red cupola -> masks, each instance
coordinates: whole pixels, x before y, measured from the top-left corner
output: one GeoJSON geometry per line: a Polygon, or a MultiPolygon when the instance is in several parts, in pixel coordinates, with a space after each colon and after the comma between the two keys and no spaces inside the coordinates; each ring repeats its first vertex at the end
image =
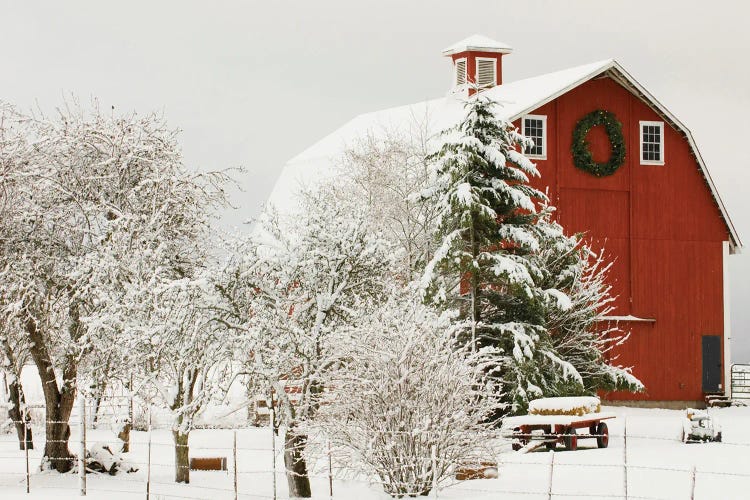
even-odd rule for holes
{"type": "Polygon", "coordinates": [[[467,84],[476,84],[480,87],[492,87],[502,84],[502,59],[503,55],[511,53],[513,49],[507,44],[493,40],[482,35],[473,35],[450,46],[443,50],[442,55],[452,57],[454,69],[453,86],[460,88],[467,84]]]}

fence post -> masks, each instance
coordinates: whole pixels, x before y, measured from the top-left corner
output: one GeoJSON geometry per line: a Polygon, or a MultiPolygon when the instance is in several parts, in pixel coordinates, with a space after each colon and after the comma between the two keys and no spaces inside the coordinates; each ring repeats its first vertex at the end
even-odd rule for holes
{"type": "Polygon", "coordinates": [[[438,496],[437,486],[438,482],[437,459],[436,446],[433,444],[431,447],[431,453],[432,475],[432,498],[438,499],[438,496]]]}
{"type": "Polygon", "coordinates": [[[553,491],[553,480],[554,470],[555,456],[555,452],[554,450],[550,450],[551,456],[550,469],[549,480],[548,495],[548,499],[550,500],[552,499],[553,491]]]}
{"type": "Polygon", "coordinates": [[[624,462],[624,494],[625,500],[629,499],[628,498],[628,485],[627,462],[627,417],[624,417],[624,434],[623,432],[624,440],[623,450],[624,462]]]}
{"type": "Polygon", "coordinates": [[[696,475],[696,466],[694,465],[692,469],[691,480],[691,497],[690,495],[691,500],[695,500],[695,495],[696,475]]]}
{"type": "Polygon", "coordinates": [[[26,465],[26,491],[28,495],[30,492],[30,473],[29,460],[28,431],[27,427],[28,425],[27,415],[28,409],[24,408],[22,415],[23,422],[24,440],[25,459],[26,465]]]}
{"type": "Polygon", "coordinates": [[[80,390],[79,405],[79,421],[80,443],[78,464],[79,484],[80,496],[86,496],[86,409],[85,411],[86,399],[84,393],[80,390]]]}
{"type": "Polygon", "coordinates": [[[148,443],[147,466],[147,471],[146,494],[146,499],[150,500],[150,486],[151,464],[151,454],[152,432],[151,411],[151,407],[149,403],[148,410],[148,443]]]}
{"type": "Polygon", "coordinates": [[[233,454],[234,472],[234,476],[233,480],[234,484],[234,499],[238,500],[238,477],[237,454],[237,432],[235,429],[233,437],[233,454]]]}
{"type": "Polygon", "coordinates": [[[333,486],[332,463],[332,459],[331,446],[330,439],[327,439],[328,457],[328,466],[329,492],[329,496],[331,500],[333,499],[333,486]]]}
{"type": "Polygon", "coordinates": [[[271,400],[271,408],[269,413],[271,426],[272,456],[272,474],[273,496],[273,500],[277,500],[276,472],[275,447],[275,434],[276,430],[275,425],[275,418],[273,404],[273,394],[271,400]]]}
{"type": "MultiPolygon", "coordinates": [[[[131,430],[133,430],[134,425],[134,408],[133,385],[133,376],[131,371],[129,378],[129,386],[128,397],[129,399],[128,418],[131,430]]],[[[126,446],[127,451],[130,451],[131,440],[130,433],[128,433],[126,446]]]]}

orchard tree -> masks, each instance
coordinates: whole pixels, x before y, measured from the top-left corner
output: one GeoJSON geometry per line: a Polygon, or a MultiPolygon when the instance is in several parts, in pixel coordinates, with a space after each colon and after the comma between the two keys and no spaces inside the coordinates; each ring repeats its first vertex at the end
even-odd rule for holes
{"type": "Polygon", "coordinates": [[[540,175],[535,165],[520,152],[528,143],[512,124],[498,117],[495,103],[480,91],[467,102],[465,116],[460,123],[444,132],[444,145],[430,158],[434,165],[432,185],[421,194],[437,206],[440,243],[432,259],[426,267],[421,283],[427,299],[448,308],[458,307],[468,323],[463,339],[474,347],[495,346],[500,350],[496,362],[502,378],[504,396],[512,412],[524,411],[529,399],[544,395],[543,386],[554,378],[565,380],[576,378],[571,365],[557,356],[545,323],[547,303],[550,297],[560,297],[564,292],[546,290],[540,286],[545,273],[531,256],[539,250],[537,222],[539,218],[536,204],[546,202],[546,195],[528,185],[530,178],[540,175]]]}
{"type": "Polygon", "coordinates": [[[311,497],[305,453],[307,438],[306,426],[318,411],[326,391],[325,374],[340,362],[342,354],[335,341],[335,332],[367,315],[384,296],[383,289],[393,285],[394,248],[368,225],[365,211],[360,206],[340,203],[327,190],[300,193],[301,205],[299,214],[284,221],[271,211],[262,218],[254,236],[240,246],[227,272],[226,286],[221,287],[231,306],[228,323],[240,325],[247,358],[247,372],[273,393],[277,408],[278,423],[286,427],[284,453],[290,497],[311,497]]]}
{"type": "Polygon", "coordinates": [[[373,229],[382,233],[402,250],[399,259],[400,274],[410,280],[418,278],[434,250],[434,244],[436,208],[431,204],[422,202],[412,194],[427,188],[430,172],[430,166],[426,159],[430,145],[429,124],[428,119],[419,120],[415,118],[409,122],[408,130],[386,129],[371,131],[355,140],[342,154],[337,164],[336,195],[350,203],[362,205],[366,210],[373,229]]]}
{"type": "Polygon", "coordinates": [[[200,230],[205,223],[205,213],[223,201],[224,174],[195,174],[184,168],[176,134],[157,115],[115,115],[96,108],[88,113],[75,106],[61,108],[55,118],[24,115],[5,105],[0,123],[0,136],[13,138],[0,144],[0,163],[3,167],[3,184],[13,191],[13,205],[8,218],[2,219],[0,265],[14,276],[12,288],[3,290],[4,311],[14,313],[28,341],[29,351],[41,377],[46,406],[46,440],[44,458],[49,467],[61,472],[71,470],[73,457],[68,448],[70,429],[68,423],[76,395],[80,368],[95,369],[97,360],[105,359],[104,354],[119,347],[121,329],[101,320],[125,287],[142,253],[164,242],[175,242],[173,259],[181,258],[179,242],[200,230]]]}
{"type": "MultiPolygon", "coordinates": [[[[33,449],[33,439],[31,426],[25,424],[30,423],[30,416],[26,407],[26,401],[21,380],[21,372],[29,357],[29,347],[20,327],[13,315],[4,314],[0,318],[0,368],[4,377],[4,382],[7,390],[8,404],[8,417],[17,431],[20,450],[33,449]]],[[[2,280],[8,276],[0,272],[0,287],[4,285],[2,280]]]]}
{"type": "Polygon", "coordinates": [[[175,448],[175,482],[190,483],[189,448],[189,436],[194,427],[195,417],[211,403],[222,400],[232,379],[233,344],[222,321],[217,321],[215,314],[218,297],[213,283],[214,271],[210,269],[195,269],[182,276],[184,271],[154,265],[154,273],[148,280],[129,288],[124,298],[127,306],[122,308],[124,331],[132,343],[133,363],[138,369],[137,376],[143,392],[151,395],[147,400],[158,401],[173,413],[172,430],[175,448]]]}

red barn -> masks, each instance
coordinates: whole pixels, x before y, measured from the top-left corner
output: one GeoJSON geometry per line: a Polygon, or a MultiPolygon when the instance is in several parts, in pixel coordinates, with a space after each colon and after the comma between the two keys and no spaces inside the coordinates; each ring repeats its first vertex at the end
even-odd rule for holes
{"type": "Polygon", "coordinates": [[[560,222],[570,233],[585,232],[595,245],[602,245],[615,261],[610,278],[617,298],[615,312],[610,318],[632,332],[629,340],[617,350],[618,364],[630,366],[648,389],[642,394],[615,393],[606,395],[609,400],[641,400],[642,404],[675,406],[702,402],[706,393],[729,392],[730,342],[728,256],[740,250],[740,241],[689,130],[614,60],[606,60],[504,84],[501,60],[513,50],[508,45],[475,35],[442,51],[453,64],[453,89],[446,97],[359,116],[288,162],[269,200],[283,209],[297,181],[323,176],[344,146],[364,134],[397,128],[408,129],[415,117],[430,117],[429,129],[438,131],[460,120],[463,101],[468,93],[467,82],[475,83],[502,106],[500,113],[536,142],[526,153],[537,163],[542,177],[534,180],[535,187],[548,191],[560,222]],[[611,163],[605,172],[592,168],[592,162],[611,163]],[[588,163],[580,159],[581,148],[591,153],[588,163]],[[624,158],[612,157],[617,148],[625,148],[624,158]],[[576,128],[581,135],[574,141],[576,128]],[[622,133],[614,132],[614,123],[622,133]]]}

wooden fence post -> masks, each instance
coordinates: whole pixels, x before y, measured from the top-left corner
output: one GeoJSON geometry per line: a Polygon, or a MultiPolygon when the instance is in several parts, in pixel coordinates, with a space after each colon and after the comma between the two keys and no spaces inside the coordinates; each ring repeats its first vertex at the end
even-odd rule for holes
{"type": "Polygon", "coordinates": [[[552,499],[553,491],[554,463],[555,463],[555,450],[550,450],[551,455],[550,468],[549,480],[548,495],[548,499],[550,500],[552,499]]]}
{"type": "Polygon", "coordinates": [[[438,497],[438,488],[437,486],[438,482],[437,459],[436,446],[433,444],[431,447],[431,452],[432,474],[432,498],[437,499],[438,497]]]}
{"type": "Polygon", "coordinates": [[[329,492],[329,496],[331,500],[333,499],[333,485],[332,462],[332,456],[330,439],[327,440],[328,456],[328,466],[329,492]]]}
{"type": "Polygon", "coordinates": [[[86,403],[86,399],[82,390],[79,395],[79,423],[80,443],[78,465],[79,484],[80,496],[86,496],[86,411],[85,407],[86,403]]]}
{"type": "Polygon", "coordinates": [[[696,466],[693,466],[691,476],[691,500],[694,500],[695,498],[696,475],[696,466]]]}
{"type": "Polygon", "coordinates": [[[146,497],[147,500],[150,500],[150,487],[151,465],[151,457],[152,435],[151,408],[150,404],[149,403],[148,414],[148,444],[147,467],[146,497]]]}
{"type": "Polygon", "coordinates": [[[28,437],[28,431],[27,427],[29,422],[26,417],[28,409],[24,408],[23,417],[24,443],[25,456],[26,466],[26,491],[28,495],[30,492],[30,478],[29,455],[29,449],[27,437],[28,437]]]}
{"type": "Polygon", "coordinates": [[[235,429],[233,437],[233,452],[234,474],[234,500],[238,500],[238,478],[237,455],[237,432],[235,429]]]}
{"type": "Polygon", "coordinates": [[[623,432],[624,440],[623,450],[624,458],[624,494],[625,500],[629,499],[628,498],[628,484],[627,461],[627,417],[624,417],[624,434],[623,432]]]}
{"type": "Polygon", "coordinates": [[[275,447],[275,435],[276,431],[274,410],[273,403],[273,394],[271,398],[270,420],[271,426],[272,456],[272,478],[273,496],[273,500],[277,500],[276,470],[275,447]]]}

